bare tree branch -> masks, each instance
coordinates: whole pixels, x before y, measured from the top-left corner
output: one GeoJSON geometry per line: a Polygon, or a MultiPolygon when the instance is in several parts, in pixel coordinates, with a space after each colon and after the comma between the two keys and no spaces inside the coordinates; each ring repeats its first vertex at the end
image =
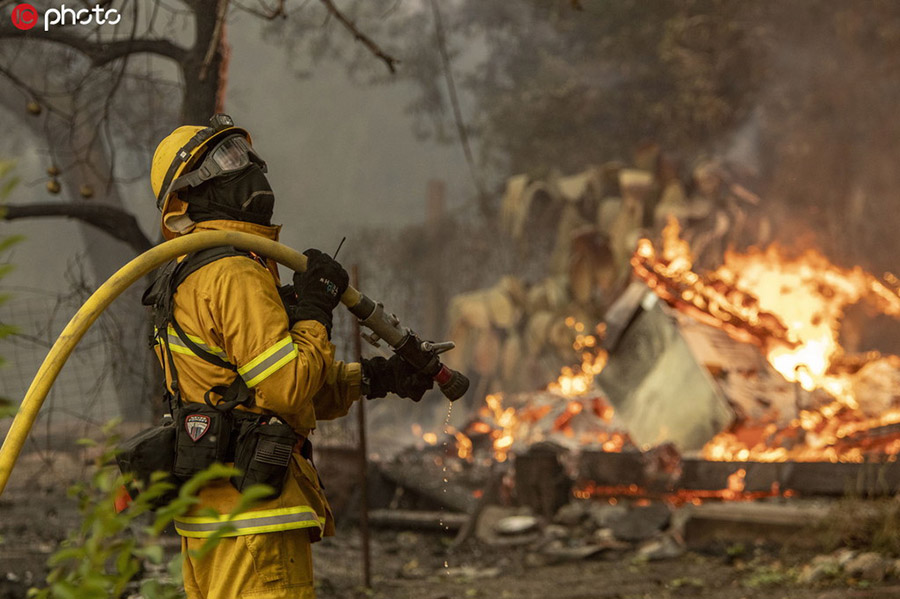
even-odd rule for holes
{"type": "Polygon", "coordinates": [[[42,31],[39,37],[29,30],[24,31],[8,27],[0,27],[0,39],[10,39],[19,38],[53,42],[67,46],[83,54],[90,59],[94,66],[102,66],[126,55],[138,53],[150,53],[170,58],[181,63],[187,55],[187,50],[166,39],[157,39],[137,38],[109,41],[92,41],[86,38],[69,34],[59,29],[51,29],[46,32],[42,31]]]}
{"type": "Polygon", "coordinates": [[[135,217],[126,211],[112,205],[84,202],[55,202],[53,203],[21,204],[4,204],[0,216],[4,220],[41,217],[64,217],[77,219],[100,229],[115,238],[128,244],[138,255],[154,246],[139,226],[135,217]]]}
{"type": "Polygon", "coordinates": [[[337,9],[332,0],[320,0],[328,11],[330,15],[334,16],[345,28],[353,34],[355,39],[363,44],[371,53],[384,62],[389,70],[393,75],[396,71],[396,65],[399,61],[386,53],[370,38],[361,32],[349,18],[337,9]]]}
{"type": "Polygon", "coordinates": [[[259,0],[259,4],[264,8],[260,9],[242,5],[240,2],[235,1],[234,3],[237,8],[255,16],[268,20],[273,20],[279,17],[283,19],[287,19],[287,14],[285,10],[285,0],[278,0],[275,8],[273,9],[269,8],[262,0],[259,0]]]}
{"type": "Polygon", "coordinates": [[[475,162],[468,135],[467,129],[464,122],[457,94],[456,87],[452,72],[450,58],[447,49],[446,39],[440,11],[436,0],[430,0],[435,22],[435,30],[437,46],[439,51],[453,111],[454,119],[463,151],[474,183],[479,197],[478,202],[482,214],[489,219],[492,215],[492,210],[490,204],[490,197],[475,162]]]}

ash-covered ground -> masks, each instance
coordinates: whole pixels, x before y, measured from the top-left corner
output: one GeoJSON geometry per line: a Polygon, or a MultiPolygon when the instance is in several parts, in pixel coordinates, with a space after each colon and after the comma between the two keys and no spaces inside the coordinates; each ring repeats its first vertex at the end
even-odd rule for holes
{"type": "MultiPolygon", "coordinates": [[[[362,540],[351,513],[342,514],[338,535],[315,545],[318,596],[322,599],[365,597],[400,599],[501,598],[608,599],[687,597],[733,599],[808,599],[883,598],[900,596],[900,572],[889,552],[873,553],[862,549],[802,547],[782,537],[752,541],[720,539],[697,548],[685,546],[672,527],[654,532],[642,541],[622,542],[590,520],[591,502],[573,501],[550,522],[508,519],[524,512],[517,508],[485,509],[478,529],[462,543],[454,545],[457,532],[373,528],[371,546],[373,588],[367,592],[362,585],[362,540]],[[511,523],[522,525],[523,530],[515,530],[511,523]]],[[[79,519],[74,501],[66,496],[66,487],[84,473],[84,461],[63,452],[23,454],[12,483],[0,502],[0,599],[24,598],[29,587],[43,585],[48,558],[79,519]]],[[[177,538],[165,543],[170,552],[177,550],[177,538]]]]}

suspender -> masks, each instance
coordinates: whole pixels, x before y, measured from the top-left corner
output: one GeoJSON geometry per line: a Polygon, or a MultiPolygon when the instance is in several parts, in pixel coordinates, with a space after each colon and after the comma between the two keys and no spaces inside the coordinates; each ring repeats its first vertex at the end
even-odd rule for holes
{"type": "MultiPolygon", "coordinates": [[[[172,398],[179,407],[183,404],[178,378],[169,342],[168,329],[170,325],[180,341],[198,357],[216,366],[237,372],[237,366],[202,348],[187,335],[174,317],[174,295],[177,288],[190,274],[215,261],[229,256],[249,256],[231,247],[216,247],[191,254],[181,262],[173,261],[167,264],[154,282],[145,292],[142,298],[142,304],[153,307],[155,332],[150,345],[157,343],[161,337],[174,397],[167,395],[170,413],[173,411],[172,398]]],[[[243,378],[237,374],[228,386],[215,386],[204,393],[204,400],[207,405],[223,411],[230,411],[238,405],[247,405],[252,401],[253,397],[243,378]],[[217,400],[212,399],[214,395],[220,396],[217,400]]]]}

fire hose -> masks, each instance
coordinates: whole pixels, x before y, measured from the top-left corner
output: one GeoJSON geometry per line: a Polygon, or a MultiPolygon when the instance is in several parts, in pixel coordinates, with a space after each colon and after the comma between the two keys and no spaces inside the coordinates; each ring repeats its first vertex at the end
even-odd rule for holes
{"type": "MultiPolygon", "coordinates": [[[[268,257],[295,271],[303,271],[306,267],[306,256],[280,243],[247,233],[231,231],[194,233],[162,243],[137,257],[124,266],[99,287],[75,314],[55,342],[35,376],[17,412],[0,450],[0,495],[4,490],[20,452],[53,383],[78,342],[103,311],[126,289],[159,266],[180,256],[218,246],[229,246],[268,257]]],[[[442,364],[439,355],[453,347],[453,342],[435,343],[421,340],[416,333],[400,325],[399,318],[385,311],[382,304],[374,301],[352,287],[348,287],[340,301],[371,331],[366,340],[376,345],[383,339],[399,355],[413,366],[432,376],[442,392],[451,402],[459,398],[468,390],[469,382],[464,375],[442,364]]]]}

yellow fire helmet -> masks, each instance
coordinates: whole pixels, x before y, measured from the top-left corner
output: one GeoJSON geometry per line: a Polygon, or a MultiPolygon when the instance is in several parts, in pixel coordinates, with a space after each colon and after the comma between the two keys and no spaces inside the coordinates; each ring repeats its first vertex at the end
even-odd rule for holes
{"type": "Polygon", "coordinates": [[[226,137],[237,134],[242,136],[252,143],[248,131],[234,126],[233,120],[228,115],[216,114],[210,120],[210,126],[181,126],[161,141],[155,151],[152,161],[150,177],[152,189],[161,213],[161,229],[165,239],[170,240],[189,231],[193,223],[186,214],[189,205],[178,197],[178,190],[173,190],[173,185],[178,178],[201,165],[199,159],[208,149],[226,137]]]}

